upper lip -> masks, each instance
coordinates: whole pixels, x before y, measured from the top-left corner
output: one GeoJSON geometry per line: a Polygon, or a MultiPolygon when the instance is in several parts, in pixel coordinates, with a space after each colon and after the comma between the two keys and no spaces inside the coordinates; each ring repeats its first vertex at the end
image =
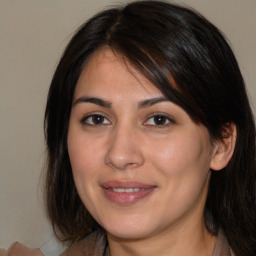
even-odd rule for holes
{"type": "Polygon", "coordinates": [[[131,188],[139,188],[144,189],[157,187],[154,185],[150,185],[135,181],[122,181],[110,180],[112,181],[107,181],[102,183],[101,186],[106,189],[117,188],[122,188],[126,189],[131,188]]]}

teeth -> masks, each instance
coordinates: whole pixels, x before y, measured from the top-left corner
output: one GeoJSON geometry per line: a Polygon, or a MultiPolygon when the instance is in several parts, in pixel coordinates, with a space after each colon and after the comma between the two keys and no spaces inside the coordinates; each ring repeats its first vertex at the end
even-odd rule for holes
{"type": "Polygon", "coordinates": [[[114,192],[123,193],[127,193],[138,192],[142,189],[138,188],[126,188],[128,189],[120,188],[114,188],[112,189],[114,192]]]}

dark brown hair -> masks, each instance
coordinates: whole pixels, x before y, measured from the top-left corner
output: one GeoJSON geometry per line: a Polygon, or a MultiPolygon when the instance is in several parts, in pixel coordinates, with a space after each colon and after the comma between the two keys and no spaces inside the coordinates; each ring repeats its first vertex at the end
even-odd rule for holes
{"type": "Polygon", "coordinates": [[[128,4],[123,7],[108,9],[96,15],[80,27],[68,45],[58,65],[51,83],[45,114],[45,134],[48,152],[47,172],[45,197],[48,214],[55,230],[60,239],[73,243],[99,227],[87,211],[79,197],[74,182],[67,147],[67,134],[72,101],[75,87],[81,72],[91,54],[101,47],[108,46],[114,51],[120,54],[142,73],[172,101],[182,107],[190,116],[195,123],[200,123],[206,126],[213,139],[222,139],[223,127],[228,123],[234,123],[237,128],[237,139],[234,154],[227,167],[218,172],[212,171],[208,196],[205,208],[205,219],[209,229],[214,233],[220,227],[224,230],[231,246],[237,256],[251,256],[256,254],[256,188],[255,127],[253,117],[246,93],[243,79],[236,60],[230,47],[221,32],[201,15],[189,9],[160,1],[140,1],[128,4]],[[174,86],[170,80],[170,74],[177,86],[174,86]],[[209,218],[214,225],[212,229],[209,218]]]}

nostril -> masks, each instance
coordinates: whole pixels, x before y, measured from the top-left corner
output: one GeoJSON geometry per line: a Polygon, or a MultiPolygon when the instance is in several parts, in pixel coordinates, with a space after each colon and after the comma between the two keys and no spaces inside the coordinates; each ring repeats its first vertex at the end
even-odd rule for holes
{"type": "Polygon", "coordinates": [[[112,168],[120,170],[131,169],[136,168],[144,163],[143,150],[139,143],[139,139],[132,127],[128,123],[124,124],[124,122],[120,122],[118,126],[114,129],[112,135],[109,139],[108,149],[105,156],[105,163],[112,168]]]}
{"type": "Polygon", "coordinates": [[[112,168],[120,170],[132,169],[137,167],[140,166],[139,164],[135,163],[118,162],[116,162],[118,161],[109,161],[111,162],[106,162],[106,164],[112,168]]]}
{"type": "Polygon", "coordinates": [[[137,167],[142,165],[144,162],[143,151],[142,153],[139,149],[135,150],[130,150],[126,148],[125,150],[119,150],[114,151],[113,149],[107,152],[105,158],[105,163],[112,168],[120,170],[130,169],[137,168],[137,167]]]}

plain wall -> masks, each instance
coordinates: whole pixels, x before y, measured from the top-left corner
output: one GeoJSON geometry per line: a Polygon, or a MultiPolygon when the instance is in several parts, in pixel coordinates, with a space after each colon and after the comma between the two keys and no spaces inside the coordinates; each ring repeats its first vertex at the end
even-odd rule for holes
{"type": "MultiPolygon", "coordinates": [[[[119,2],[103,0],[45,0],[41,1],[31,0],[0,0],[0,112],[0,232],[0,247],[7,247],[14,241],[18,240],[32,247],[40,247],[51,235],[51,229],[45,216],[42,204],[42,198],[40,186],[40,175],[43,168],[44,156],[43,119],[48,87],[53,73],[63,49],[71,37],[74,30],[83,22],[93,14],[99,11],[104,7],[119,2]]],[[[254,72],[256,68],[256,0],[187,0],[175,2],[184,3],[197,9],[224,32],[228,38],[237,57],[248,88],[251,101],[256,111],[256,78],[254,72]]]]}

